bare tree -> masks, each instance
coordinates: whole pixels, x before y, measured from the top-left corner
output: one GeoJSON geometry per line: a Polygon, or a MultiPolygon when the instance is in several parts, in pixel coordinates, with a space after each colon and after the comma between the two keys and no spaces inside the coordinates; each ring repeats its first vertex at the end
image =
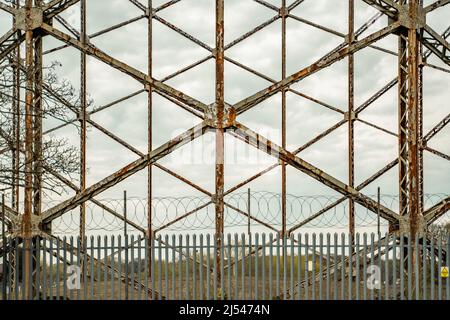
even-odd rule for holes
{"type": "MultiPolygon", "coordinates": [[[[0,192],[9,193],[15,188],[19,188],[24,186],[25,169],[24,150],[23,142],[25,133],[24,116],[24,94],[26,87],[26,72],[22,61],[17,61],[12,57],[8,57],[0,62],[0,192]]],[[[59,79],[56,71],[61,65],[55,61],[43,69],[42,109],[39,113],[35,112],[32,116],[44,119],[53,119],[55,123],[62,125],[68,124],[73,125],[79,130],[78,122],[73,120],[80,109],[80,96],[69,81],[59,79]]],[[[57,173],[72,180],[77,178],[79,171],[79,149],[69,143],[68,139],[56,137],[50,132],[42,137],[42,188],[44,193],[49,190],[60,194],[65,192],[64,184],[45,168],[50,168],[53,173],[57,173]]]]}

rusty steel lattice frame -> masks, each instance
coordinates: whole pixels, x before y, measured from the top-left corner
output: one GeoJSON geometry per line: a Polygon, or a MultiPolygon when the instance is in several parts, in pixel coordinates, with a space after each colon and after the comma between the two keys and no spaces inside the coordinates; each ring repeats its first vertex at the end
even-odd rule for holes
{"type": "MultiPolygon", "coordinates": [[[[292,11],[306,0],[297,0],[288,5],[285,0],[277,7],[263,0],[252,0],[274,12],[274,16],[230,43],[225,44],[224,0],[215,0],[216,18],[216,40],[213,48],[162,18],[159,13],[183,0],[171,0],[157,7],[149,0],[146,5],[136,0],[127,0],[141,11],[141,15],[90,35],[86,31],[86,0],[27,0],[24,7],[16,0],[12,6],[0,2],[0,9],[13,16],[14,22],[12,29],[0,36],[0,61],[8,57],[14,61],[16,84],[22,71],[27,77],[25,119],[20,118],[20,111],[14,119],[14,141],[9,141],[13,154],[13,168],[17,168],[21,153],[25,154],[26,172],[24,194],[24,212],[19,214],[19,192],[17,172],[15,173],[11,207],[5,206],[5,220],[11,233],[31,242],[36,236],[51,237],[51,221],[73,209],[80,207],[80,234],[83,240],[85,235],[85,202],[90,201],[150,237],[164,229],[153,230],[151,206],[152,192],[152,168],[156,167],[212,198],[210,202],[203,206],[214,204],[216,215],[216,235],[222,235],[224,230],[224,206],[229,207],[285,237],[345,200],[349,201],[349,233],[355,234],[355,202],[377,213],[390,222],[390,231],[409,233],[413,239],[424,232],[426,227],[450,209],[449,197],[426,211],[423,207],[423,152],[427,151],[448,160],[450,156],[427,146],[427,142],[450,121],[450,114],[425,135],[423,132],[423,67],[429,67],[448,72],[447,69],[427,63],[427,58],[432,54],[450,66],[450,46],[446,39],[450,34],[449,28],[440,36],[426,22],[426,14],[450,3],[450,1],[440,0],[424,8],[420,0],[361,0],[380,11],[356,31],[354,27],[354,0],[348,0],[348,34],[344,34],[297,16],[292,11]],[[42,159],[42,136],[60,129],[64,125],[42,132],[42,118],[31,116],[42,111],[42,93],[44,89],[76,116],[70,123],[80,122],[80,185],[75,184],[48,166],[42,159]],[[281,165],[281,178],[282,205],[280,230],[227,203],[224,197],[274,169],[281,165]],[[184,177],[160,164],[158,160],[207,132],[215,131],[215,194],[211,193],[184,177]],[[292,166],[341,194],[342,198],[288,229],[286,223],[286,166],[292,166]],[[90,118],[94,115],[146,91],[148,98],[148,150],[146,155],[90,118]],[[340,121],[295,150],[288,152],[286,141],[286,97],[288,92],[314,102],[341,115],[340,121]],[[355,187],[354,160],[354,122],[360,122],[398,138],[399,156],[359,185],[355,187]],[[286,24],[288,18],[343,38],[342,44],[309,66],[288,76],[286,68],[286,24]],[[152,76],[153,55],[152,34],[155,20],[208,51],[208,56],[159,80],[152,76]],[[225,51],[281,19],[281,80],[277,81],[227,56],[225,51]],[[94,38],[143,19],[148,20],[148,72],[144,73],[105,53],[89,41],[94,38]],[[354,91],[354,53],[367,47],[398,57],[398,76],[388,83],[360,106],[355,106],[354,91]],[[86,186],[86,129],[89,124],[138,156],[137,160],[91,186],[86,186]],[[87,56],[92,57],[133,78],[143,85],[143,89],[91,111],[87,111],[87,56]],[[95,199],[97,195],[144,168],[148,173],[148,224],[145,228],[137,225],[119,213],[95,199]],[[80,51],[81,107],[80,111],[42,81],[43,55],[73,46],[80,51]],[[279,162],[263,170],[228,190],[224,189],[224,134],[228,134],[277,158],[279,162]],[[292,85],[344,58],[348,58],[348,110],[344,111],[292,88],[292,85]],[[342,182],[299,157],[301,152],[346,124],[348,125],[348,183],[342,182]],[[153,94],[157,94],[199,118],[202,122],[154,150],[152,143],[153,94]],[[238,122],[237,117],[279,92],[281,96],[282,142],[279,146],[238,122]],[[166,84],[167,81],[211,59],[215,59],[215,104],[207,105],[166,84]],[[272,83],[268,87],[232,105],[226,103],[224,93],[224,66],[226,61],[272,83]],[[358,118],[360,113],[398,84],[398,134],[358,118]],[[400,201],[398,214],[381,205],[360,191],[365,187],[398,164],[400,201]],[[77,194],[42,213],[42,175],[44,171],[56,177],[77,194]],[[77,30],[59,15],[63,11],[80,2],[81,29],[77,30]],[[376,42],[391,34],[397,35],[399,40],[398,53],[376,46],[376,42]],[[362,38],[359,37],[382,16],[390,18],[387,26],[362,38]],[[42,46],[42,37],[54,37],[65,44],[44,52],[42,46]],[[19,140],[20,125],[23,120],[25,124],[25,140],[23,146],[19,140]],[[25,63],[20,60],[20,45],[25,42],[25,63]],[[57,20],[68,33],[53,26],[52,20],[57,20]]],[[[197,208],[175,219],[170,225],[201,209],[197,208]]],[[[21,93],[16,87],[14,93],[18,102],[21,93]]],[[[217,251],[217,264],[221,263],[220,250],[217,251]]],[[[0,133],[4,139],[8,137],[2,129],[0,133]]],[[[28,263],[32,263],[32,257],[26,257],[28,263]]]]}

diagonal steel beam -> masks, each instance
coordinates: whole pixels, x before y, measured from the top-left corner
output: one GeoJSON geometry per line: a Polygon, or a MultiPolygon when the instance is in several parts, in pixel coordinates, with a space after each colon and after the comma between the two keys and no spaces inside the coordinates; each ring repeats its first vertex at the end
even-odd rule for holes
{"type": "Polygon", "coordinates": [[[144,12],[146,12],[146,10],[147,8],[141,3],[137,0],[129,0],[129,2],[136,6],[139,9],[144,12]]]}
{"type": "Polygon", "coordinates": [[[421,148],[427,151],[446,160],[450,161],[450,156],[444,153],[434,149],[428,146],[425,146],[421,148]]]}
{"type": "Polygon", "coordinates": [[[450,210],[450,196],[447,196],[447,197],[435,205],[424,212],[424,217],[427,224],[428,225],[432,224],[435,221],[440,217],[450,210]]]}
{"type": "Polygon", "coordinates": [[[55,19],[56,20],[68,31],[74,36],[78,39],[80,39],[80,32],[75,28],[66,20],[63,18],[59,16],[56,16],[55,19]]]}
{"type": "MultiPolygon", "coordinates": [[[[324,214],[346,200],[348,199],[345,196],[338,199],[332,203],[321,209],[317,212],[289,229],[287,234],[289,234],[324,214]]],[[[356,190],[360,191],[385,173],[394,167],[398,163],[398,159],[395,159],[386,166],[374,174],[356,187],[356,190]]]]}
{"type": "Polygon", "coordinates": [[[260,0],[253,0],[253,1],[258,3],[267,8],[277,12],[279,11],[279,8],[276,6],[267,2],[268,1],[260,0]]]}
{"type": "MultiPolygon", "coordinates": [[[[110,208],[94,198],[88,199],[101,208],[109,213],[125,222],[129,225],[136,229],[136,230],[141,231],[145,234],[145,230],[135,223],[125,218],[123,215],[119,214],[114,210],[110,208]]],[[[54,170],[44,162],[42,166],[45,171],[52,175],[70,188],[76,192],[79,192],[80,188],[71,181],[60,174],[54,170]]],[[[8,219],[11,220],[14,216],[18,216],[18,213],[6,206],[7,213],[8,215],[8,219]]],[[[8,143],[12,143],[11,142],[4,131],[0,129],[0,136],[7,140],[8,143]]],[[[24,149],[20,147],[19,151],[24,154],[24,149]]],[[[18,222],[17,217],[14,221],[18,222]]],[[[9,147],[12,148],[12,146],[9,147]]]]}
{"type": "Polygon", "coordinates": [[[400,5],[391,0],[363,0],[365,3],[375,8],[384,14],[393,19],[397,17],[399,11],[400,11],[401,7],[400,5]]]}
{"type": "MultiPolygon", "coordinates": [[[[145,15],[141,15],[136,17],[122,22],[101,30],[96,32],[89,35],[87,35],[87,39],[91,40],[92,39],[105,34],[112,31],[120,28],[140,20],[147,17],[145,15]]],[[[45,55],[70,47],[70,45],[66,44],[64,44],[45,51],[44,50],[43,55],[45,55]]],[[[78,38],[79,37],[72,32],[73,31],[77,31],[72,28],[71,32],[73,34],[78,38]]],[[[64,27],[67,29],[72,26],[70,26],[67,22],[66,24],[68,25],[64,27]]],[[[56,18],[58,21],[59,16],[56,18]]]]}
{"type": "Polygon", "coordinates": [[[44,16],[45,14],[46,19],[51,19],[70,7],[78,3],[81,0],[54,0],[52,1],[51,1],[43,7],[44,11],[44,16]]]}
{"type": "Polygon", "coordinates": [[[214,201],[209,201],[193,209],[174,219],[161,226],[154,230],[154,234],[155,234],[161,231],[178,222],[182,220],[187,218],[200,210],[201,210],[214,203],[212,202],[214,201]]]}
{"type": "MultiPolygon", "coordinates": [[[[111,132],[91,119],[88,119],[87,122],[101,132],[140,157],[145,157],[145,154],[140,151],[136,148],[131,145],[121,138],[111,132]]],[[[187,184],[201,192],[211,197],[212,194],[194,183],[178,174],[167,168],[155,162],[154,166],[160,169],[173,176],[179,180],[187,184]]],[[[58,100],[72,111],[77,114],[76,108],[69,103],[66,99],[53,90],[47,85],[43,83],[43,87],[58,100]]]]}
{"type": "Polygon", "coordinates": [[[227,50],[248,38],[252,35],[260,31],[273,23],[279,19],[280,19],[280,15],[276,15],[261,24],[237,38],[232,41],[226,45],[225,44],[224,50],[227,50]]]}
{"type": "Polygon", "coordinates": [[[181,1],[182,0],[172,0],[162,4],[154,9],[154,12],[158,12],[167,8],[181,1]]]}
{"type": "Polygon", "coordinates": [[[203,48],[211,53],[213,52],[213,49],[205,43],[188,33],[166,20],[160,17],[155,14],[153,14],[153,18],[162,24],[171,29],[185,38],[203,48]]]}
{"type": "Polygon", "coordinates": [[[0,10],[2,10],[13,15],[15,15],[17,13],[17,9],[13,7],[0,2],[0,10]]]}
{"type": "Polygon", "coordinates": [[[199,111],[203,112],[206,110],[207,106],[201,102],[169,86],[126,64],[108,55],[99,49],[83,43],[56,29],[48,24],[44,23],[42,29],[54,37],[90,55],[137,80],[145,85],[151,85],[156,90],[167,94],[173,98],[180,101],[189,106],[199,111]]]}
{"type": "MultiPolygon", "coordinates": [[[[296,95],[316,103],[322,106],[331,110],[339,113],[344,114],[345,112],[340,109],[329,104],[314,98],[310,96],[291,88],[289,88],[286,90],[296,95]]],[[[225,60],[239,67],[244,70],[249,72],[263,79],[272,83],[276,83],[277,81],[276,80],[261,73],[231,58],[225,56],[225,60]]]]}
{"type": "Polygon", "coordinates": [[[304,2],[306,0],[297,0],[295,1],[287,7],[288,12],[291,11],[304,2]]]}
{"type": "MultiPolygon", "coordinates": [[[[156,13],[169,7],[181,1],[182,0],[172,0],[165,3],[164,3],[153,9],[154,13],[156,13]]],[[[147,9],[147,7],[142,4],[137,0],[129,0],[129,1],[142,11],[145,13],[146,13],[147,9]]]]}
{"type": "Polygon", "coordinates": [[[431,139],[440,131],[450,122],[450,113],[434,127],[423,137],[423,141],[427,142],[431,139]]]}
{"type": "MultiPolygon", "coordinates": [[[[143,232],[145,235],[145,229],[144,229],[137,224],[130,220],[126,219],[123,215],[118,213],[114,210],[110,208],[98,200],[94,199],[96,198],[92,198],[88,200],[90,201],[99,207],[117,218],[118,218],[127,224],[131,226],[137,230],[143,232]]],[[[71,181],[60,174],[44,163],[43,165],[43,169],[65,184],[69,187],[76,192],[80,192],[80,188],[71,181]]]]}
{"type": "Polygon", "coordinates": [[[264,152],[286,162],[290,165],[345,196],[350,197],[363,206],[374,212],[380,211],[380,215],[387,220],[395,223],[399,221],[400,216],[391,210],[383,206],[378,206],[377,202],[369,197],[364,195],[354,188],[349,186],[314,166],[282,148],[271,141],[256,133],[242,124],[240,123],[236,123],[234,132],[238,135],[245,139],[247,143],[264,152]]]}
{"type": "Polygon", "coordinates": [[[317,61],[311,65],[272,85],[237,103],[233,106],[236,110],[237,114],[241,114],[286,88],[287,87],[315,73],[344,58],[348,55],[356,52],[376,41],[382,39],[396,30],[400,27],[400,23],[396,22],[372,34],[340,50],[317,61]]]}
{"type": "MultiPolygon", "coordinates": [[[[20,221],[20,215],[15,211],[8,206],[6,205],[4,205],[5,213],[5,223],[11,226],[12,225],[16,224],[17,225],[20,221]]],[[[0,214],[0,219],[1,221],[2,217],[0,214]]]]}
{"type": "Polygon", "coordinates": [[[420,40],[424,46],[428,48],[432,52],[441,60],[446,64],[450,66],[450,44],[446,41],[444,37],[440,35],[430,27],[427,25],[422,29],[423,31],[420,40]]]}
{"type": "Polygon", "coordinates": [[[435,2],[425,7],[424,6],[424,10],[427,14],[428,13],[434,10],[446,5],[450,3],[450,0],[439,0],[435,2]]]}
{"type": "MultiPolygon", "coordinates": [[[[324,131],[295,150],[293,153],[295,155],[301,152],[336,130],[346,123],[347,123],[347,120],[343,119],[324,131]]],[[[364,110],[379,98],[397,83],[397,79],[394,79],[377,92],[355,110],[355,114],[357,115],[364,110]]],[[[279,163],[277,163],[261,171],[249,178],[236,185],[225,192],[225,195],[229,194],[268,172],[278,167],[279,163]]],[[[245,140],[236,135],[231,132],[228,133],[240,139],[245,142],[245,140]]]]}
{"type": "MultiPolygon", "coordinates": [[[[441,35],[441,36],[443,39],[447,39],[450,35],[450,26],[448,27],[447,27],[441,35]]],[[[429,50],[428,50],[423,54],[424,60],[425,60],[433,53],[429,50]]]]}
{"type": "Polygon", "coordinates": [[[208,126],[203,121],[202,123],[186,131],[153,151],[149,154],[129,164],[116,172],[105,178],[73,197],[50,209],[42,213],[42,219],[45,224],[67,212],[75,208],[80,204],[122,181],[157,161],[175,150],[201,136],[208,130],[208,126]]]}
{"type": "Polygon", "coordinates": [[[224,205],[235,211],[240,214],[246,217],[248,217],[252,220],[269,229],[277,233],[280,231],[278,230],[269,224],[251,215],[250,216],[248,212],[245,212],[238,208],[232,205],[225,202],[224,201],[224,205]]]}
{"type": "Polygon", "coordinates": [[[2,46],[11,38],[15,35],[16,35],[16,28],[12,28],[2,36],[0,38],[0,46],[2,46]]]}
{"type": "MultiPolygon", "coordinates": [[[[5,58],[21,44],[25,39],[25,34],[21,33],[18,39],[16,39],[12,40],[11,38],[12,34],[10,33],[13,29],[9,31],[3,36],[2,37],[0,41],[0,62],[5,58]]],[[[13,34],[17,34],[17,31],[16,33],[13,34]]]]}

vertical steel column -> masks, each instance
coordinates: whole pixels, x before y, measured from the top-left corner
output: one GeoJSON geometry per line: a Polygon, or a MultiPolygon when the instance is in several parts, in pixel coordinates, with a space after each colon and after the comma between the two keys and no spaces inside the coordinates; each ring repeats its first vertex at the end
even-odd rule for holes
{"type": "MultiPolygon", "coordinates": [[[[21,114],[21,94],[20,90],[21,86],[20,77],[20,52],[21,54],[20,46],[18,46],[14,52],[14,66],[13,83],[14,91],[13,93],[14,97],[13,108],[15,113],[13,116],[13,133],[14,137],[13,142],[14,146],[13,159],[13,174],[12,207],[16,212],[19,212],[20,190],[20,146],[21,114]]],[[[10,290],[10,296],[13,296],[16,286],[17,275],[15,250],[11,250],[9,254],[10,290]]],[[[13,4],[16,9],[20,8],[20,0],[15,0],[13,4]]],[[[21,37],[21,32],[19,29],[16,34],[17,41],[21,37]]],[[[15,24],[15,16],[13,22],[15,24]]]]}
{"type": "MultiPolygon", "coordinates": [[[[80,94],[81,108],[79,116],[80,124],[80,163],[80,192],[83,192],[86,188],[86,157],[87,123],[86,119],[87,113],[87,78],[86,74],[87,62],[87,57],[85,52],[81,50],[80,70],[81,74],[80,85],[80,94]]],[[[86,0],[80,0],[80,39],[83,46],[86,45],[86,0]]],[[[80,206],[80,238],[83,243],[86,233],[86,207],[84,202],[80,206]]]]}
{"type": "Polygon", "coordinates": [[[24,210],[21,234],[24,239],[24,272],[25,296],[29,299],[32,295],[31,272],[31,266],[32,260],[30,251],[32,238],[31,225],[31,218],[33,207],[33,120],[33,106],[34,74],[33,47],[34,49],[33,36],[33,31],[31,27],[32,22],[31,11],[33,4],[33,0],[26,0],[25,6],[26,12],[26,86],[25,109],[25,181],[24,210]]]}
{"type": "MultiPolygon", "coordinates": [[[[407,30],[407,40],[406,44],[407,50],[406,64],[407,78],[406,112],[407,120],[406,140],[407,150],[407,211],[409,226],[409,237],[408,241],[409,247],[408,257],[411,273],[409,276],[412,281],[410,288],[419,286],[416,275],[421,271],[416,268],[416,262],[420,260],[420,253],[416,246],[411,246],[416,242],[421,231],[420,210],[420,176],[419,172],[420,168],[419,157],[419,92],[419,53],[418,28],[420,3],[419,0],[409,0],[408,15],[410,23],[407,30]]],[[[413,294],[409,290],[409,295],[413,294]]]]}
{"type": "MultiPolygon", "coordinates": [[[[152,0],[148,0],[147,15],[148,13],[148,22],[147,29],[148,27],[147,38],[148,62],[148,75],[152,78],[153,52],[153,7],[152,0]]],[[[147,171],[147,210],[148,218],[147,235],[150,242],[153,236],[152,219],[152,164],[149,164],[147,171]]],[[[148,153],[152,152],[153,146],[152,142],[153,132],[152,122],[153,116],[153,101],[152,97],[153,91],[151,85],[148,85],[147,107],[148,109],[147,113],[148,119],[148,153]]],[[[149,272],[151,275],[151,249],[147,253],[149,258],[148,263],[149,272]]]]}
{"type": "MultiPolygon", "coordinates": [[[[423,138],[423,67],[424,67],[422,59],[423,55],[423,46],[421,42],[419,42],[419,54],[418,83],[418,133],[419,149],[418,153],[419,177],[419,214],[423,214],[424,208],[424,190],[423,186],[424,180],[424,176],[423,150],[422,146],[423,138]]],[[[420,0],[420,6],[423,7],[423,0],[420,0]]]]}
{"type": "MultiPolygon", "coordinates": [[[[13,69],[13,120],[12,124],[13,134],[12,165],[12,202],[11,207],[17,212],[19,211],[20,189],[20,183],[19,181],[20,177],[19,173],[20,167],[20,123],[21,119],[20,114],[21,113],[20,106],[20,57],[20,46],[17,46],[13,54],[14,58],[13,69]]],[[[19,0],[15,0],[13,3],[14,7],[18,9],[20,7],[19,0]]],[[[19,29],[16,34],[16,39],[20,39],[21,32],[19,29]]],[[[17,23],[15,15],[13,18],[13,24],[17,23]]]]}
{"type": "MultiPolygon", "coordinates": [[[[354,111],[354,55],[350,54],[348,58],[348,174],[349,186],[353,188],[354,186],[354,117],[353,119],[354,111]]],[[[354,28],[354,0],[349,0],[348,33],[348,44],[349,46],[355,41],[354,28]]],[[[355,230],[355,212],[354,201],[351,197],[349,200],[349,233],[354,240],[355,230]]]]}
{"type": "MultiPolygon", "coordinates": [[[[282,0],[282,6],[280,12],[282,20],[281,22],[282,28],[282,79],[286,79],[286,25],[287,15],[286,0],[282,0]]],[[[282,229],[281,233],[284,242],[286,231],[286,164],[283,160],[281,163],[282,179],[282,229]]],[[[281,112],[282,124],[282,147],[286,150],[286,96],[287,90],[285,87],[282,91],[282,108],[281,112]]]]}
{"type": "MultiPolygon", "coordinates": [[[[408,209],[408,178],[407,173],[408,163],[407,126],[408,122],[407,113],[408,91],[408,72],[407,49],[407,38],[405,29],[401,29],[400,31],[398,43],[398,135],[399,157],[399,215],[406,216],[408,209]]],[[[404,5],[406,4],[407,0],[401,0],[399,4],[404,5]]],[[[392,228],[390,224],[390,232],[392,228]]]]}
{"type": "MultiPolygon", "coordinates": [[[[87,74],[86,76],[87,68],[87,57],[85,52],[81,50],[80,65],[80,95],[81,109],[79,110],[80,130],[80,192],[83,192],[86,188],[86,155],[87,133],[87,74]]],[[[86,45],[87,41],[86,36],[86,0],[80,0],[80,40],[83,45],[86,45]]],[[[84,201],[80,206],[80,224],[79,228],[80,236],[80,244],[81,248],[85,248],[86,230],[86,205],[84,201]]],[[[85,287],[84,279],[85,277],[84,271],[86,252],[83,252],[83,256],[79,257],[81,273],[80,277],[85,287]]]]}
{"type": "Polygon", "coordinates": [[[216,0],[216,46],[215,50],[216,66],[216,102],[217,122],[219,126],[216,130],[216,155],[215,178],[215,224],[217,244],[216,252],[217,268],[217,279],[218,283],[221,283],[221,251],[222,241],[221,241],[224,229],[224,219],[223,221],[224,205],[223,197],[224,189],[224,130],[222,127],[224,116],[224,0],[216,0]]]}
{"type": "MultiPolygon", "coordinates": [[[[42,165],[43,161],[43,151],[42,147],[43,141],[43,102],[42,98],[43,78],[43,52],[42,41],[43,35],[40,29],[33,30],[34,38],[34,90],[33,113],[33,149],[33,214],[40,217],[42,208],[42,181],[43,169],[42,165]]],[[[36,249],[40,240],[39,237],[33,237],[30,247],[35,249],[30,252],[31,264],[31,290],[32,296],[30,298],[34,299],[39,292],[38,275],[39,262],[38,259],[36,249]]],[[[43,2],[42,0],[33,0],[36,7],[42,6],[43,2]]]]}
{"type": "MultiPolygon", "coordinates": [[[[414,242],[418,232],[419,224],[419,156],[419,150],[418,105],[418,84],[419,62],[419,49],[417,31],[415,27],[408,30],[408,105],[407,109],[408,117],[408,137],[407,135],[408,150],[408,205],[410,228],[410,241],[414,242]]],[[[419,0],[409,0],[409,14],[413,22],[419,18],[418,17],[419,0]]]]}
{"type": "MultiPolygon", "coordinates": [[[[33,144],[33,215],[40,215],[42,206],[42,137],[42,128],[43,114],[42,93],[43,71],[42,40],[42,35],[41,30],[37,29],[33,31],[34,35],[34,100],[32,110],[33,108],[33,132],[34,130],[33,144]]],[[[35,0],[34,2],[36,7],[42,6],[42,0],[35,0]]]]}

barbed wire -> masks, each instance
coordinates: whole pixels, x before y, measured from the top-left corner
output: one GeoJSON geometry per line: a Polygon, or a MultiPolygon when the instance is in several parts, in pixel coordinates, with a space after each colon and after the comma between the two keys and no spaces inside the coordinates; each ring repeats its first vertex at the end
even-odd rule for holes
{"type": "MultiPolygon", "coordinates": [[[[152,222],[154,230],[163,231],[189,231],[212,230],[215,226],[215,214],[214,205],[208,196],[184,196],[182,197],[156,197],[152,199],[152,222]]],[[[277,229],[281,229],[281,217],[282,203],[281,194],[267,191],[255,191],[250,194],[250,227],[261,226],[260,221],[277,229]]],[[[311,217],[322,209],[342,198],[340,195],[328,195],[302,196],[287,194],[286,199],[286,223],[288,228],[292,227],[311,217]]],[[[124,229],[124,221],[91,202],[86,202],[86,231],[118,232],[124,229]]],[[[230,194],[225,197],[225,202],[230,206],[225,206],[224,223],[226,228],[248,226],[248,192],[230,194]]],[[[348,226],[348,202],[345,200],[303,226],[307,228],[342,228],[348,226]]],[[[127,219],[145,230],[148,224],[147,203],[146,198],[130,197],[127,201],[127,219]]],[[[79,229],[79,209],[75,209],[52,221],[52,231],[57,234],[65,234],[76,233],[79,229]]],[[[355,208],[355,226],[360,227],[369,227],[377,225],[377,214],[357,204],[355,208]]],[[[108,199],[98,200],[105,206],[123,216],[124,208],[124,199],[108,199]]],[[[380,199],[380,204],[394,211],[398,211],[398,195],[381,194],[380,199]]],[[[446,198],[447,194],[424,194],[424,208],[430,207],[446,198]]],[[[59,201],[45,201],[44,210],[53,207],[59,201]]],[[[438,220],[439,223],[450,222],[450,214],[448,213],[438,220]]],[[[386,227],[388,222],[381,218],[381,226],[386,227]]],[[[132,232],[137,230],[129,225],[128,230],[132,232]]],[[[377,195],[368,195],[376,201],[377,195]]]]}

